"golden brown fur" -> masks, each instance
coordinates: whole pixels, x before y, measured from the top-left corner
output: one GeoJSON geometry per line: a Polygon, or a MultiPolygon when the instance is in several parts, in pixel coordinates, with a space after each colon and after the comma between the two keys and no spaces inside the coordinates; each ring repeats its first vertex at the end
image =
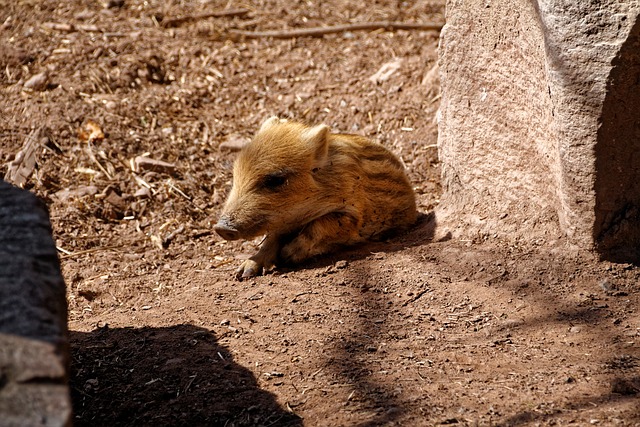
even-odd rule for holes
{"type": "Polygon", "coordinates": [[[252,141],[240,153],[234,165],[233,186],[221,216],[214,229],[227,240],[267,235],[259,251],[239,268],[238,277],[254,276],[279,262],[300,262],[313,256],[328,252],[339,246],[350,245],[374,238],[392,230],[409,228],[417,219],[415,197],[402,165],[394,155],[380,144],[373,143],[361,136],[329,133],[329,127],[322,125],[313,127],[272,117],[264,123],[252,141]]]}

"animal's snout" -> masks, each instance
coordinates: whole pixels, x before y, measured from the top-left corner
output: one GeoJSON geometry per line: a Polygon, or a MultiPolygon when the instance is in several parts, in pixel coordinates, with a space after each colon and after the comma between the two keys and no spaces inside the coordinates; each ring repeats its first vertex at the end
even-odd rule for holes
{"type": "Polygon", "coordinates": [[[240,238],[240,234],[238,230],[229,222],[228,218],[222,217],[224,218],[220,218],[216,225],[214,226],[214,230],[223,238],[226,240],[236,240],[240,238]]]}

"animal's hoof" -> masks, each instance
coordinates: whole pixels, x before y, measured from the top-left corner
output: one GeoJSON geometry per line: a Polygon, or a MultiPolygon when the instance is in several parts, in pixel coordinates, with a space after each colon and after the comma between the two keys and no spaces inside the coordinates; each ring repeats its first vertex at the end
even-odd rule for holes
{"type": "Polygon", "coordinates": [[[236,271],[236,279],[241,280],[248,278],[257,276],[262,274],[263,267],[254,260],[249,259],[244,261],[236,271]]]}

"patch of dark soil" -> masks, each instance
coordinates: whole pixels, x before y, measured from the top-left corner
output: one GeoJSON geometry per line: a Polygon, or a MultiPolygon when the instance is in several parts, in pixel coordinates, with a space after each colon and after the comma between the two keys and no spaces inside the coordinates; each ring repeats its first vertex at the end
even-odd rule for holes
{"type": "Polygon", "coordinates": [[[177,325],[164,328],[111,328],[104,326],[88,333],[72,332],[72,368],[71,385],[75,416],[74,425],[98,426],[115,424],[125,426],[150,425],[181,426],[207,425],[216,426],[302,426],[302,419],[278,405],[274,395],[260,389],[252,372],[234,362],[232,354],[217,342],[215,335],[208,330],[188,325],[177,325]]]}

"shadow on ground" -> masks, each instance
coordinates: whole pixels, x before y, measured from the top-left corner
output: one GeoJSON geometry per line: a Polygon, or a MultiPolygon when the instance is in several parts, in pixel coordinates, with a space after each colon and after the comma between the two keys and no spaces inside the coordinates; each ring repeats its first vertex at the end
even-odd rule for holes
{"type": "MultiPolygon", "coordinates": [[[[414,226],[408,230],[400,233],[387,236],[379,240],[367,241],[358,245],[344,247],[330,253],[321,255],[298,265],[288,265],[280,266],[275,269],[279,272],[286,272],[293,271],[310,270],[327,267],[333,265],[339,261],[354,261],[364,259],[374,253],[393,253],[402,251],[410,248],[424,245],[433,242],[436,227],[438,226],[436,213],[432,211],[427,213],[420,213],[414,226]]],[[[440,241],[445,241],[450,239],[452,235],[448,234],[440,241]]]]}
{"type": "Polygon", "coordinates": [[[70,382],[76,426],[102,426],[107,425],[130,426],[144,425],[165,426],[302,426],[302,419],[279,406],[272,394],[259,388],[256,379],[250,371],[234,362],[229,351],[218,343],[214,334],[207,330],[190,325],[179,325],[165,328],[100,328],[88,333],[70,332],[72,361],[70,382]]]}
{"type": "Polygon", "coordinates": [[[360,411],[372,414],[370,419],[354,424],[359,427],[371,427],[396,424],[409,410],[406,404],[388,384],[383,384],[376,380],[374,373],[375,368],[371,361],[371,353],[376,350],[376,345],[380,340],[384,329],[384,325],[373,320],[377,317],[385,317],[389,311],[385,305],[385,298],[379,295],[372,295],[373,291],[365,291],[362,297],[361,315],[358,322],[350,333],[342,337],[336,337],[336,345],[328,355],[325,366],[341,382],[348,384],[353,388],[356,404],[360,411]]]}
{"type": "MultiPolygon", "coordinates": [[[[325,367],[332,374],[337,382],[347,384],[353,389],[353,393],[344,405],[346,410],[356,410],[364,414],[369,413],[369,419],[352,424],[358,427],[372,427],[388,425],[402,425],[402,419],[414,408],[397,393],[397,385],[381,382],[376,372],[382,369],[380,363],[375,359],[384,358],[383,353],[378,353],[378,346],[388,334],[388,324],[383,320],[393,318],[394,312],[391,299],[380,289],[384,286],[381,278],[371,274],[366,265],[364,267],[352,268],[348,279],[360,292],[354,301],[358,309],[358,315],[348,332],[335,337],[333,348],[327,351],[325,367]]],[[[426,402],[423,407],[429,407],[426,402]]]]}

